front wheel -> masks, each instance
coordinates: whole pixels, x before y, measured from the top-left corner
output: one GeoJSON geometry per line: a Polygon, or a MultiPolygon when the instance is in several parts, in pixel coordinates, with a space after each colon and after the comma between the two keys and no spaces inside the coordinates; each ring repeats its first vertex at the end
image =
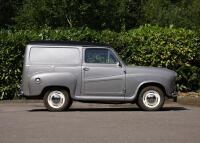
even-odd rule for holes
{"type": "Polygon", "coordinates": [[[155,111],[159,110],[163,107],[165,99],[163,91],[159,88],[155,86],[149,86],[144,88],[143,88],[140,93],[138,99],[137,103],[141,109],[142,109],[146,111],[155,111]]]}
{"type": "Polygon", "coordinates": [[[71,98],[70,98],[69,94],[66,90],[57,88],[58,89],[51,89],[46,92],[44,96],[44,104],[49,111],[62,111],[67,109],[71,106],[72,102],[71,98]]]}

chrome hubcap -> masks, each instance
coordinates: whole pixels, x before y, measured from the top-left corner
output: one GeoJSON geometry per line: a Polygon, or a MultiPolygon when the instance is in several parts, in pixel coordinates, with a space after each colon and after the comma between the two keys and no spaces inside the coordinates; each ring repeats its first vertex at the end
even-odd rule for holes
{"type": "Polygon", "coordinates": [[[143,102],[145,105],[146,106],[150,108],[154,108],[158,106],[160,102],[161,98],[160,100],[160,96],[158,92],[154,90],[148,90],[150,91],[146,91],[144,94],[143,98],[143,102]]]}
{"type": "Polygon", "coordinates": [[[65,97],[63,93],[59,91],[53,91],[49,93],[48,99],[48,103],[51,107],[55,108],[59,108],[62,107],[65,102],[65,97]]]}

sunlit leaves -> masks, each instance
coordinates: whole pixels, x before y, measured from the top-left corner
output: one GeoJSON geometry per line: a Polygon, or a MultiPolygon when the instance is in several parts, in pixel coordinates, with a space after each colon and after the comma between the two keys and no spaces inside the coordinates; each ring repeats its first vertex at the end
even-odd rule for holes
{"type": "Polygon", "coordinates": [[[88,28],[82,28],[76,29],[72,28],[68,29],[64,29],[62,28],[54,30],[48,27],[44,28],[41,30],[30,30],[8,31],[4,30],[0,31],[0,80],[1,78],[0,87],[0,99],[11,99],[14,95],[16,96],[18,91],[22,73],[23,55],[24,55],[25,45],[29,42],[33,40],[66,40],[85,41],[99,43],[104,43],[110,45],[118,52],[120,56],[127,64],[131,64],[149,66],[153,66],[166,67],[170,69],[175,70],[178,74],[177,85],[180,90],[196,90],[200,88],[200,38],[196,32],[190,30],[170,28],[163,28],[156,26],[145,25],[138,28],[125,32],[117,33],[109,30],[99,31],[92,30],[88,28]]]}

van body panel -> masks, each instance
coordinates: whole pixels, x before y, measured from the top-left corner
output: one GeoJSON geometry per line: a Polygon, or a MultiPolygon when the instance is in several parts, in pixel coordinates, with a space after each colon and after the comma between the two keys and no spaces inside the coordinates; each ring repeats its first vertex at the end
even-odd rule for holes
{"type": "Polygon", "coordinates": [[[168,69],[162,68],[132,66],[126,66],[112,48],[108,46],[82,44],[72,43],[38,42],[34,42],[27,45],[24,58],[22,81],[22,91],[26,97],[36,96],[40,97],[44,90],[49,87],[63,87],[68,88],[72,99],[80,101],[107,101],[134,102],[137,98],[140,89],[145,85],[155,84],[163,87],[165,94],[169,97],[174,97],[175,87],[176,73],[168,69]],[[87,54],[86,53],[86,49],[90,49],[87,54]],[[109,58],[104,61],[104,57],[109,58]]]}

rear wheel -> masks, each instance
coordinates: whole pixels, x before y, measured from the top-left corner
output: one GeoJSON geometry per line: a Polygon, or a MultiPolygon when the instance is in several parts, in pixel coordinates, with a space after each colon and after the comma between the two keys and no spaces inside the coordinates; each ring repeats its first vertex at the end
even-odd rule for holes
{"type": "Polygon", "coordinates": [[[140,93],[138,99],[137,103],[141,109],[142,109],[146,111],[155,111],[159,110],[163,107],[165,99],[163,91],[159,88],[155,86],[149,86],[144,88],[143,88],[140,93]]]}
{"type": "Polygon", "coordinates": [[[72,101],[70,97],[68,92],[66,90],[57,88],[55,89],[51,89],[46,92],[43,99],[44,100],[44,104],[49,111],[62,111],[67,109],[72,105],[72,101]]]}

